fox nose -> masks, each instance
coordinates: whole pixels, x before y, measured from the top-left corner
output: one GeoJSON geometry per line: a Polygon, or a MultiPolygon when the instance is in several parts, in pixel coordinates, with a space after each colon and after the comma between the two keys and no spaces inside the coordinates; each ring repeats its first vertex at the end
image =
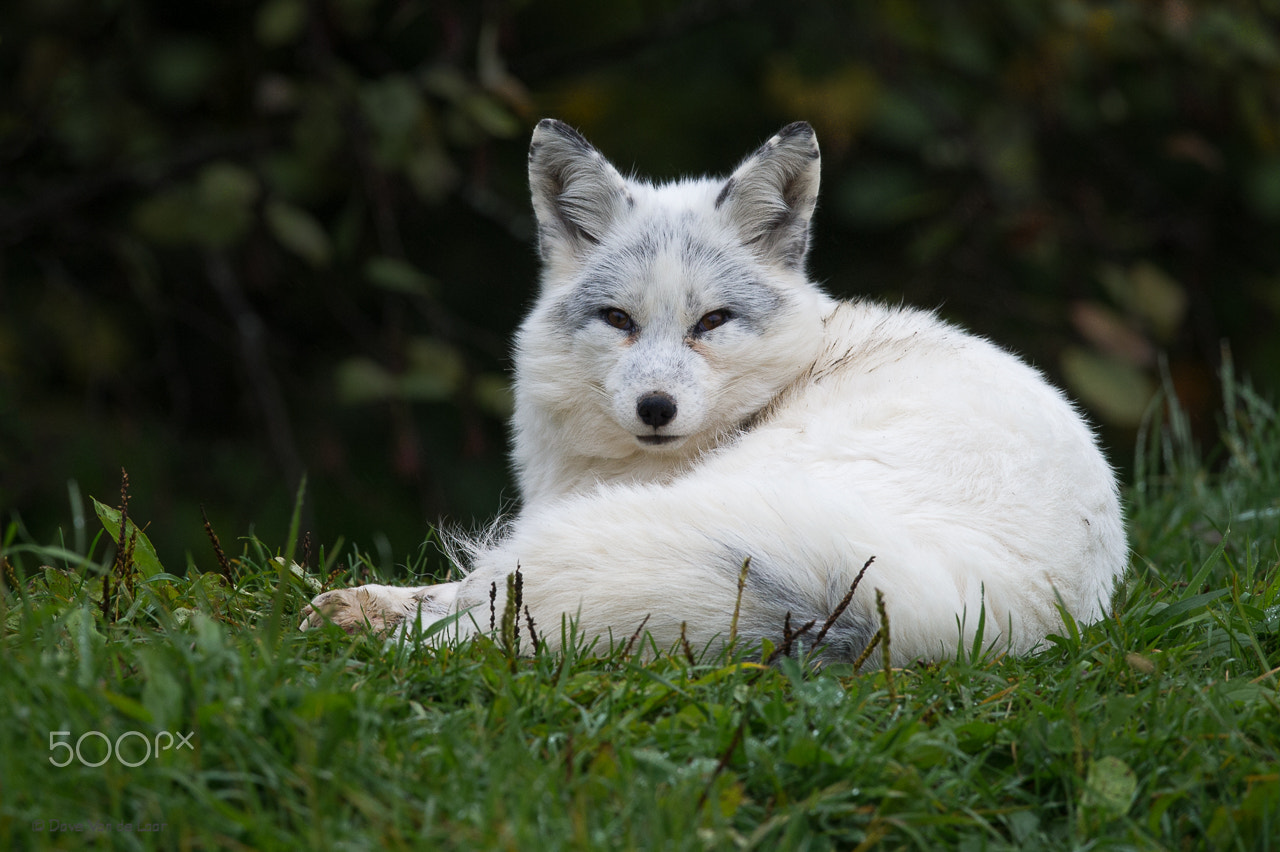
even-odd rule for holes
{"type": "Polygon", "coordinates": [[[641,397],[637,404],[637,414],[641,421],[655,429],[667,425],[676,417],[677,407],[675,400],[666,393],[654,392],[641,397]]]}

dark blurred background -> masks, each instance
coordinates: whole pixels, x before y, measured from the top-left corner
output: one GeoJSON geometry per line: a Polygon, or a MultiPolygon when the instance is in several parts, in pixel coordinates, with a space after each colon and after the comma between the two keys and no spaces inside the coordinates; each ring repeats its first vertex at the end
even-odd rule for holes
{"type": "Polygon", "coordinates": [[[509,336],[532,298],[536,268],[525,176],[527,136],[538,117],[557,116],[577,126],[623,170],[660,178],[727,170],[785,122],[807,118],[822,143],[824,178],[811,264],[814,277],[840,296],[865,295],[930,307],[1024,354],[1089,409],[1119,467],[1131,466],[1136,431],[1164,371],[1204,437],[1213,435],[1224,340],[1238,370],[1264,389],[1280,386],[1280,1],[1268,0],[791,2],[308,0],[7,0],[0,11],[0,532],[51,541],[89,495],[116,504],[122,466],[132,479],[130,514],[147,528],[169,570],[212,561],[199,513],[202,505],[225,541],[251,532],[280,545],[300,477],[309,477],[304,525],[321,544],[341,537],[404,561],[436,520],[482,521],[514,497],[505,459],[509,336]]]}

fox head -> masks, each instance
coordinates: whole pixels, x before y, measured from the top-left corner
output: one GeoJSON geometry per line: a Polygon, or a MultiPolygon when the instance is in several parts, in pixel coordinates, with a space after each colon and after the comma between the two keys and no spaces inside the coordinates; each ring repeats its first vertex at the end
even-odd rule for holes
{"type": "Polygon", "coordinates": [[[685,461],[735,436],[808,367],[821,345],[822,320],[832,301],[805,277],[804,267],[819,182],[819,151],[813,129],[802,121],[787,126],[742,162],[728,178],[683,180],[661,185],[625,178],[575,130],[556,120],[542,120],[534,131],[529,154],[529,175],[543,269],[539,299],[517,336],[515,454],[525,498],[571,490],[588,481],[649,478],[680,469],[685,461]]]}

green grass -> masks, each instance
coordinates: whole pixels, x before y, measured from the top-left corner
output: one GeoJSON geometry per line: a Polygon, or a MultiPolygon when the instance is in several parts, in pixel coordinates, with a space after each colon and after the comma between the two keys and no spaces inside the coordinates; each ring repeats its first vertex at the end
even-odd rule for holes
{"type": "MultiPolygon", "coordinates": [[[[476,641],[435,653],[396,649],[331,630],[301,634],[292,630],[316,580],[283,570],[266,544],[244,539],[224,569],[211,553],[177,577],[152,562],[140,537],[127,564],[113,564],[120,517],[102,509],[107,532],[78,546],[33,544],[11,523],[2,542],[8,580],[1,594],[0,848],[331,849],[1271,849],[1280,848],[1280,424],[1270,406],[1229,381],[1222,442],[1203,465],[1178,412],[1148,430],[1128,497],[1134,557],[1113,619],[1054,638],[1042,653],[1029,658],[983,657],[869,673],[786,658],[767,668],[730,656],[693,661],[682,651],[646,663],[619,652],[514,657],[498,642],[476,641]],[[190,736],[190,746],[147,755],[160,731],[190,736]],[[104,572],[132,575],[132,590],[118,578],[105,616],[101,602],[104,572]]],[[[320,556],[317,577],[342,562],[364,572],[368,561],[350,548],[320,556]]]]}

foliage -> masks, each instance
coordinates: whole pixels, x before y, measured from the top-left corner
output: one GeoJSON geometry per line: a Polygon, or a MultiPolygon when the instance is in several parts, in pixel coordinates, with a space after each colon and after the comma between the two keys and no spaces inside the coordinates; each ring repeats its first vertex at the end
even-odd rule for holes
{"type": "Polygon", "coordinates": [[[129,540],[143,553],[147,533],[120,521],[132,502],[99,514],[105,530],[81,551],[26,542],[11,524],[2,545],[0,679],[10,691],[0,710],[0,845],[13,849],[79,848],[89,836],[106,848],[779,849],[1275,848],[1280,810],[1280,460],[1280,421],[1273,406],[1247,388],[1228,380],[1228,407],[1213,473],[1200,464],[1182,410],[1149,425],[1129,503],[1135,556],[1112,618],[1084,629],[1071,624],[1038,655],[1019,659],[960,650],[954,661],[895,670],[814,665],[792,655],[766,667],[734,654],[700,659],[686,648],[643,661],[630,641],[610,651],[571,640],[566,655],[513,656],[514,643],[482,639],[430,652],[329,630],[298,633],[290,629],[302,604],[322,586],[367,579],[373,562],[355,549],[274,553],[252,537],[230,558],[218,544],[182,577],[163,571],[116,583],[117,607],[102,606],[103,576],[129,577],[135,569],[103,542],[129,540]],[[173,748],[165,732],[192,742],[173,748]]]}
{"type": "Polygon", "coordinates": [[[634,0],[604,4],[572,0],[493,2],[346,0],[190,3],[12,0],[0,8],[0,72],[0,223],[0,504],[45,539],[79,493],[106,494],[122,464],[139,479],[160,554],[172,565],[201,546],[200,503],[219,526],[284,531],[288,496],[309,472],[308,528],[406,542],[442,515],[467,520],[495,512],[503,483],[506,344],[536,279],[523,171],[528,128],[544,113],[575,122],[621,165],[659,176],[724,169],[784,122],[808,117],[824,145],[824,188],[813,260],[816,276],[841,295],[870,294],[932,306],[1029,355],[1090,407],[1122,454],[1157,383],[1162,356],[1199,435],[1212,436],[1213,377],[1223,338],[1262,387],[1279,384],[1280,243],[1280,57],[1276,1],[1143,0],[962,3],[922,0],[885,3],[634,0]]]}

